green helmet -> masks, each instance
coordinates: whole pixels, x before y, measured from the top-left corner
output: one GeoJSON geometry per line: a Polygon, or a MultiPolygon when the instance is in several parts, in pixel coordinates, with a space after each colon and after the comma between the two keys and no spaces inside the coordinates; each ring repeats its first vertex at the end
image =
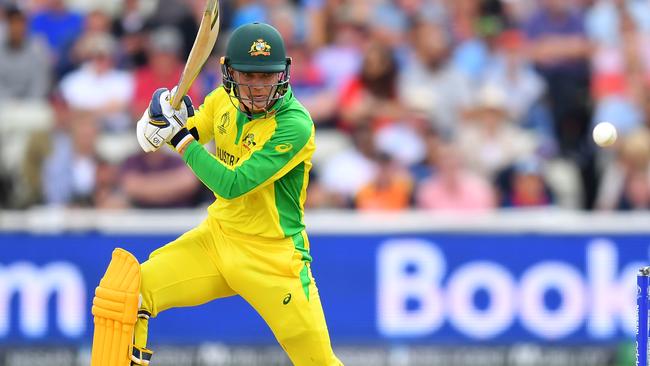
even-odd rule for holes
{"type": "Polygon", "coordinates": [[[242,88],[251,88],[253,85],[239,83],[234,80],[231,70],[249,73],[278,73],[277,82],[266,86],[272,86],[264,110],[268,111],[276,102],[284,97],[288,88],[291,59],[287,57],[284,42],[279,32],[273,27],[267,24],[256,22],[240,26],[232,32],[226,48],[226,56],[221,58],[223,82],[224,87],[231,97],[239,100],[239,107],[243,112],[252,113],[242,102],[242,88]]]}

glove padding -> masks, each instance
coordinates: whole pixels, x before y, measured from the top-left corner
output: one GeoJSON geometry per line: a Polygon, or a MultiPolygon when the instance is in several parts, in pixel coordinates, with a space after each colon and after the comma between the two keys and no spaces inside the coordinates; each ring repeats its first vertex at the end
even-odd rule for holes
{"type": "Polygon", "coordinates": [[[165,88],[159,88],[154,92],[149,107],[145,111],[141,119],[137,122],[137,138],[140,146],[146,152],[152,152],[157,150],[166,142],[172,144],[177,151],[191,136],[185,127],[188,118],[194,116],[194,109],[190,97],[186,95],[182,98],[182,103],[179,110],[174,110],[171,105],[172,92],[165,88]]]}

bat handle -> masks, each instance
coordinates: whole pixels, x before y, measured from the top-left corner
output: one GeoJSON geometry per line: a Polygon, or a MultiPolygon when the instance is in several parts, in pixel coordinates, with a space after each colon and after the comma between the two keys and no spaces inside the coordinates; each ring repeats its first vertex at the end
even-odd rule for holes
{"type": "Polygon", "coordinates": [[[182,93],[178,93],[178,86],[175,86],[170,92],[171,96],[170,103],[173,109],[175,110],[179,110],[181,106],[183,96],[182,93]]]}

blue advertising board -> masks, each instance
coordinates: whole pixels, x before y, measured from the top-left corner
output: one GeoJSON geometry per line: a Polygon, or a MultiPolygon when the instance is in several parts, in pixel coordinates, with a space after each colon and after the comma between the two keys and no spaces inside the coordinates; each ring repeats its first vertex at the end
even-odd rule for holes
{"type": "MultiPolygon", "coordinates": [[[[506,234],[480,234],[436,233],[405,235],[313,235],[311,239],[314,273],[334,343],[487,344],[508,344],[525,341],[544,342],[555,344],[595,344],[612,343],[633,337],[635,326],[635,272],[648,263],[650,238],[646,235],[506,234]]],[[[142,262],[153,249],[175,238],[167,235],[112,235],[97,233],[42,235],[22,233],[2,233],[0,237],[0,345],[73,345],[90,343],[92,328],[90,309],[94,289],[103,274],[115,246],[129,250],[142,262]]],[[[192,308],[167,310],[150,322],[152,343],[181,344],[215,341],[233,344],[266,344],[274,342],[273,336],[260,317],[241,298],[233,297],[192,308]]]]}

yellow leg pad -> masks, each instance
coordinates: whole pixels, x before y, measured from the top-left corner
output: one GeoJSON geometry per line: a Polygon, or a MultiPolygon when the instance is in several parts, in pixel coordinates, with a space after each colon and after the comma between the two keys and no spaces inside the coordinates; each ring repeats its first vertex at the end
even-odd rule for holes
{"type": "Polygon", "coordinates": [[[134,326],[137,318],[140,286],[140,266],[136,258],[131,253],[117,247],[113,252],[111,261],[95,292],[95,296],[93,300],[92,313],[94,317],[94,330],[91,361],[91,366],[129,366],[133,339],[134,326]]]}

